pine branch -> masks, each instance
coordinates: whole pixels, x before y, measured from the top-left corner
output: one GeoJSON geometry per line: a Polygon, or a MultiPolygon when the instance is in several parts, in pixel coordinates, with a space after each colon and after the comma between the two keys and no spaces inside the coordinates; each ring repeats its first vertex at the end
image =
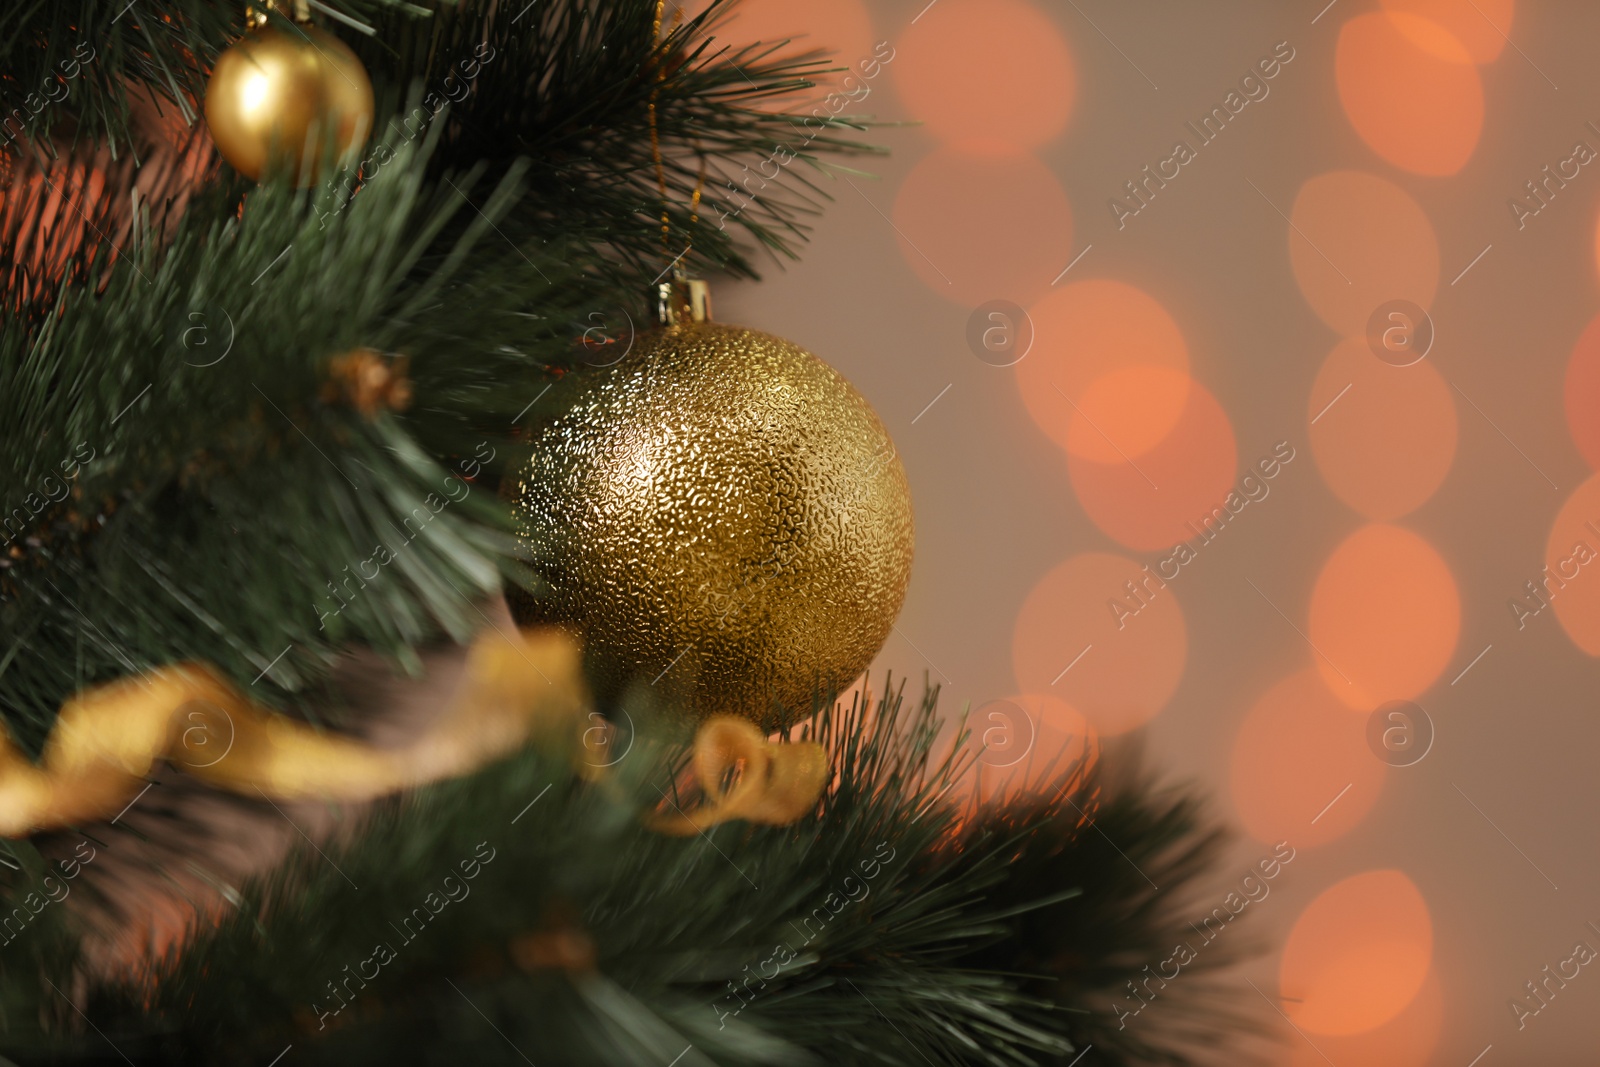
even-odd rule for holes
{"type": "MultiPolygon", "coordinates": [[[[464,227],[450,254],[429,258],[429,241],[462,206],[459,199],[428,194],[421,153],[407,148],[384,175],[335,216],[325,194],[310,196],[272,185],[253,192],[238,220],[226,214],[239,190],[215,189],[184,218],[167,248],[132,248],[97,291],[82,285],[61,290],[50,315],[0,322],[0,392],[9,407],[0,432],[8,462],[0,472],[6,558],[0,571],[0,618],[13,652],[0,663],[0,711],[33,742],[40,740],[62,698],[83,685],[194,657],[210,661],[269,701],[310,695],[343,641],[359,641],[398,655],[440,633],[462,638],[480,621],[473,601],[496,591],[515,547],[491,494],[472,488],[512,427],[472,441],[472,389],[437,390],[404,418],[383,409],[364,412],[333,386],[330,360],[363,348],[404,354],[429,382],[472,367],[469,380],[497,374],[502,396],[531,398],[539,384],[538,342],[565,349],[566,337],[528,322],[527,308],[560,313],[572,271],[482,252],[520,293],[474,322],[445,327],[461,268],[515,192],[515,171],[483,197],[486,212],[464,227]],[[435,458],[416,442],[418,434],[466,442],[459,457],[435,458]],[[407,346],[411,326],[425,343],[407,346]]],[[[477,192],[469,174],[457,186],[477,192]]]]}
{"type": "Polygon", "coordinates": [[[826,195],[802,173],[828,174],[822,156],[871,150],[841,133],[864,128],[860,120],[832,114],[787,116],[760,107],[794,97],[835,65],[818,52],[798,53],[771,43],[729,48],[709,34],[728,4],[723,0],[654,41],[655,0],[538,4],[465,4],[424,22],[391,15],[373,40],[352,40],[373,73],[382,99],[396,99],[422,85],[422,98],[390,113],[379,127],[407,134],[428,127],[441,104],[451,104],[438,158],[443,166],[485,161],[493,170],[517,158],[530,161],[527,194],[505,222],[505,232],[520,244],[541,244],[557,233],[608,246],[622,262],[621,278],[650,278],[690,243],[698,264],[750,275],[754,269],[734,238],[741,232],[772,253],[792,257],[826,195]],[[735,185],[735,180],[764,164],[791,177],[785,182],[735,185]],[[662,211],[667,212],[671,239],[661,237],[662,211]]]}
{"type": "MultiPolygon", "coordinates": [[[[941,733],[932,695],[908,711],[894,689],[873,709],[829,709],[805,731],[830,741],[837,777],[815,816],[783,829],[731,824],[685,840],[643,829],[636,814],[662,801],[682,757],[681,746],[637,700],[627,710],[642,732],[604,784],[585,783],[572,769],[584,751],[531,750],[501,765],[392,803],[348,837],[297,851],[278,872],[239,889],[241,906],[129,985],[85,975],[67,956],[42,955],[47,978],[84,990],[78,1003],[104,1035],[131,1056],[235,1062],[270,1056],[292,1042],[299,1062],[647,1063],[756,1064],[1029,1064],[1070,1061],[1085,1033],[1104,1040],[1102,1022],[1060,1009],[1066,1002],[992,966],[991,957],[1038,928],[1063,921],[1106,944],[1141,945],[1163,924],[1214,841],[1170,814],[1189,805],[1120,800],[1119,845],[1142,858],[1173,850],[1189,858],[1160,868],[1162,889],[1136,906],[1100,895],[1122,880],[1066,800],[1092,811],[1099,779],[1073,767],[1058,777],[1059,792],[969,817],[944,798],[971,759],[935,755],[941,733]],[[1037,857],[1051,857],[1048,885],[1016,876],[1037,857]]],[[[51,1007],[42,1030],[20,1021],[0,1041],[0,1051],[67,1054],[84,1026],[51,1007]]],[[[1138,963],[1092,957],[1052,962],[1056,979],[1079,991],[1102,990],[1138,974],[1138,963]]],[[[4,1007],[10,1020],[33,1020],[42,1006],[17,988],[4,1007]]],[[[1108,1042],[1109,1063],[1137,1063],[1134,1047],[1108,1042]]]]}
{"type": "Polygon", "coordinates": [[[1193,792],[1161,788],[1151,778],[1139,777],[1102,797],[1078,795],[1067,804],[1027,794],[974,820],[973,836],[1018,835],[1007,882],[990,896],[993,905],[1028,902],[1065,883],[1081,889],[1073,899],[1017,917],[1007,938],[963,958],[966,965],[1024,977],[1020,989],[1049,1000],[1063,1010],[1073,1040],[1116,1062],[1187,1067],[1197,1062],[1196,1052],[1225,1036],[1261,1030],[1259,1016],[1239,1008],[1240,999],[1215,976],[1260,949],[1247,935],[1230,929],[1227,939],[1213,947],[1182,919],[1180,911],[1195,907],[1194,891],[1223,851],[1228,835],[1206,818],[1193,792]],[[1194,959],[1178,968],[1177,978],[1165,979],[1179,943],[1196,946],[1194,959]],[[1047,819],[1061,820],[1070,826],[1041,829],[1047,819]],[[1059,848],[1062,833],[1074,840],[1071,848],[1059,848]]]}
{"type": "MultiPolygon", "coordinates": [[[[574,238],[609,247],[619,260],[613,280],[648,278],[682,248],[662,254],[661,213],[703,264],[751,275],[754,268],[734,237],[741,234],[771,253],[792,258],[827,194],[803,171],[825,177],[824,155],[869,150],[843,133],[864,128],[861,120],[838,114],[781,115],[756,107],[796,96],[834,66],[819,53],[784,52],[771,43],[730,49],[707,35],[729,0],[672,30],[660,45],[652,38],[656,0],[560,0],[533,5],[484,0],[332,0],[314,5],[325,24],[359,51],[380,99],[375,136],[363,169],[369,176],[382,141],[414,140],[436,122],[446,128],[435,168],[460,171],[485,162],[494,181],[519,160],[532,160],[526,195],[504,221],[504,232],[523,248],[574,238]],[[751,192],[751,168],[787,173],[782,183],[757,175],[759,193],[751,192]],[[658,187],[651,128],[660,147],[665,193],[658,187]]],[[[230,0],[193,0],[157,5],[151,0],[26,0],[0,14],[0,107],[0,139],[17,158],[54,156],[53,135],[103,142],[114,157],[145,154],[133,113],[136,104],[198,124],[206,79],[216,56],[243,33],[243,4],[230,0]]]]}

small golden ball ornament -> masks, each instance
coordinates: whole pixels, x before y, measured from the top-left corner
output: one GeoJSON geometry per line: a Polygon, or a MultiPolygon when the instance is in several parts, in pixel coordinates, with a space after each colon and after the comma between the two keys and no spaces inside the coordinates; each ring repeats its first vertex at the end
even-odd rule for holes
{"type": "Polygon", "coordinates": [[[668,704],[700,720],[715,714],[738,714],[770,732],[809,718],[818,698],[829,701],[866,669],[889,634],[907,591],[913,554],[913,517],[907,478],[888,433],[866,400],[838,372],[796,345],[761,332],[709,322],[702,282],[663,284],[663,327],[647,334],[616,364],[572,375],[576,403],[535,438],[533,456],[504,486],[522,539],[551,588],[544,596],[511,595],[518,624],[558,624],[581,637],[598,696],[615,698],[632,682],[668,694],[668,704]]]}
{"type": "Polygon", "coordinates": [[[357,56],[343,41],[305,21],[284,25],[253,14],[254,27],[219,56],[208,83],[204,106],[209,131],[220,153],[241,173],[258,180],[274,161],[290,166],[300,186],[315,182],[320,163],[329,152],[337,159],[364,142],[373,124],[374,100],[370,79],[357,56]]]}

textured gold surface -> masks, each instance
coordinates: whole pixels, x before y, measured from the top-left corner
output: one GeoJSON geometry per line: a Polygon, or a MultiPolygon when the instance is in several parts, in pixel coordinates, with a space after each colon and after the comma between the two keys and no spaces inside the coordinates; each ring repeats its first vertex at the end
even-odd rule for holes
{"type": "Polygon", "coordinates": [[[864,398],[830,367],[795,345],[766,334],[720,324],[696,322],[649,333],[623,362],[581,379],[578,403],[542,434],[526,476],[507,486],[519,526],[555,588],[552,597],[512,604],[520,623],[559,622],[580,633],[602,696],[614,696],[632,679],[671,693],[701,717],[732,712],[772,729],[808,717],[819,685],[831,696],[865,670],[889,633],[908,585],[913,549],[912,513],[907,479],[888,434],[864,398]]]}
{"type": "Polygon", "coordinates": [[[336,156],[364,141],[371,129],[375,107],[369,77],[356,55],[339,39],[310,25],[289,33],[271,25],[252,31],[219,56],[206,90],[205,111],[209,131],[221,154],[241,173],[259,179],[275,151],[293,164],[302,185],[314,182],[320,153],[331,140],[336,156]],[[312,167],[300,166],[307,152],[312,156],[312,167]]]}

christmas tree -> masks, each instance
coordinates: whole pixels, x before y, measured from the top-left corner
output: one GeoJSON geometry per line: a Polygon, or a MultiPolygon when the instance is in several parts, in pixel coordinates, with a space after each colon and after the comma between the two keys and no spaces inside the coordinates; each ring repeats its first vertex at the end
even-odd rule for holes
{"type": "MultiPolygon", "coordinates": [[[[968,732],[890,678],[878,697],[833,698],[875,652],[903,597],[911,528],[892,446],[838,375],[777,339],[704,325],[691,271],[754,279],[759,255],[797,256],[841,158],[867,153],[868,119],[831,106],[789,111],[834,61],[775,42],[729,47],[715,33],[725,5],[681,16],[654,0],[242,3],[231,0],[61,0],[0,12],[6,166],[0,251],[0,435],[4,435],[0,785],[0,1054],[18,1063],[313,1062],[720,1064],[814,1063],[1071,1064],[1092,1046],[1099,1062],[1182,1064],[1238,1020],[1204,974],[1173,983],[1164,1022],[1127,1025],[1183,924],[1177,910],[1220,842],[1196,800],[1082,749],[998,793],[976,788],[968,732]],[[734,485],[715,433],[662,459],[628,436],[663,383],[721,379],[729,351],[847,408],[822,487],[734,485]],[[726,524],[631,526],[597,504],[593,471],[636,461],[675,485],[696,448],[690,501],[756,492],[798,501],[798,518],[755,522],[695,643],[669,662],[648,555],[726,524]],[[208,810],[270,812],[307,799],[345,803],[278,857],[218,861],[208,810]],[[427,713],[404,744],[372,738],[372,721],[404,708],[427,713]],[[558,446],[603,437],[583,482],[558,446]],[[798,615],[783,608],[798,570],[812,595],[798,615]],[[766,160],[783,172],[753,196],[747,175],[766,160]],[[826,503],[831,556],[810,549],[826,503]],[[615,402],[596,432],[596,381],[615,402]]],[[[754,434],[788,472],[798,445],[767,420],[754,434]]],[[[718,395],[704,419],[750,421],[747,394],[718,395]]],[[[1220,947],[1188,971],[1229,962],[1220,947]]]]}

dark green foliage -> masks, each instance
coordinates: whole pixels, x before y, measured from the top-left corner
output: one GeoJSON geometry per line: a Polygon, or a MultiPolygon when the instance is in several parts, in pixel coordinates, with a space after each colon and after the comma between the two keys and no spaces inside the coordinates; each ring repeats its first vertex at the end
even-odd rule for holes
{"type": "MultiPolygon", "coordinates": [[[[624,0],[608,3],[464,4],[457,8],[441,6],[431,21],[389,14],[372,40],[346,35],[373,73],[380,99],[398,100],[419,84],[425,93],[379,126],[402,139],[427,126],[438,104],[454,100],[437,158],[447,166],[487,162],[492,173],[518,159],[529,162],[527,189],[502,224],[506,233],[541,244],[554,238],[579,239],[606,246],[616,255],[589,266],[612,268],[615,279],[652,278],[692,243],[692,262],[750,275],[752,266],[733,240],[742,232],[779,255],[793,255],[825,194],[810,179],[824,172],[821,154],[865,151],[858,142],[838,136],[860,120],[778,114],[753,107],[808,86],[807,78],[836,67],[834,62],[772,43],[731,49],[711,34],[723,3],[671,30],[659,47],[652,43],[654,0],[624,0]],[[663,204],[652,141],[652,101],[672,237],[661,234],[663,204]],[[776,171],[784,159],[788,182],[770,185],[760,174],[776,171]],[[692,207],[696,188],[704,190],[698,211],[692,207]]],[[[847,65],[865,57],[837,57],[847,65]]]]}
{"type": "Polygon", "coordinates": [[[1139,780],[1099,796],[1025,797],[975,819],[978,836],[1018,839],[1005,884],[991,894],[991,903],[1024,905],[1067,881],[1079,888],[1079,895],[1061,905],[1018,915],[1009,938],[964,957],[963,964],[1021,976],[1020,990],[1048,1000],[1066,1011],[1071,1036],[1114,1062],[1181,1066],[1193,1062],[1195,1050],[1220,1034],[1258,1029],[1257,1017],[1240,1009],[1235,989],[1217,983],[1211,975],[1249,956],[1257,947],[1238,929],[1209,945],[1175,912],[1198,903],[1189,894],[1204,879],[1225,845],[1225,835],[1203,815],[1199,802],[1188,791],[1160,789],[1154,781],[1139,780]],[[1196,945],[1196,958],[1167,983],[1160,976],[1174,961],[1174,945],[1196,945]],[[1046,828],[1052,818],[1068,825],[1046,828]]]}
{"type": "MultiPolygon", "coordinates": [[[[86,145],[8,202],[0,248],[0,431],[0,519],[14,559],[0,560],[0,720],[32,747],[40,743],[61,701],[79,687],[165,663],[203,658],[267,701],[313,713],[329,658],[343,641],[374,645],[408,662],[418,641],[466,634],[505,575],[527,583],[492,492],[519,430],[546,414],[549,375],[580,362],[586,329],[617,339],[647,325],[648,288],[673,256],[661,250],[649,107],[656,100],[671,206],[683,227],[699,163],[682,157],[692,144],[721,166],[796,136],[791,120],[749,108],[751,98],[798,87],[820,63],[715,54],[697,21],[653,44],[654,0],[571,0],[512,11],[504,4],[350,5],[383,32],[363,48],[381,98],[379,127],[363,164],[306,192],[242,181],[223,165],[196,191],[168,172],[128,204],[138,173],[129,159],[108,166],[86,145]],[[360,346],[405,357],[414,400],[405,411],[369,417],[325,395],[330,360],[360,346]],[[100,167],[97,189],[80,179],[100,167]]],[[[19,4],[0,16],[0,30],[24,79],[74,29],[104,27],[105,44],[52,110],[83,116],[87,133],[115,130],[125,101],[94,79],[114,70],[140,81],[140,63],[210,56],[235,31],[233,4],[19,4]]],[[[806,203],[773,192],[738,220],[765,246],[790,251],[806,203]]],[[[697,261],[749,270],[728,233],[708,224],[695,231],[697,261]]],[[[808,142],[813,152],[850,146],[825,134],[808,142]]]]}
{"type": "MultiPolygon", "coordinates": [[[[1188,799],[1096,798],[1102,783],[1079,767],[1062,772],[1052,793],[970,813],[948,800],[971,760],[933,755],[951,749],[928,698],[909,711],[894,691],[873,711],[833,709],[809,728],[835,751],[836,783],[815,816],[783,829],[728,823],[700,837],[670,838],[643,828],[636,815],[672,787],[680,746],[642,736],[603,784],[584,783],[571,769],[583,753],[538,748],[473,776],[388,804],[345,842],[298,850],[273,876],[241,887],[242,905],[132,987],[84,980],[64,961],[45,972],[63,990],[72,982],[92,1027],[64,1012],[48,985],[4,1004],[11,1019],[32,1020],[38,995],[52,1033],[19,1028],[0,1040],[0,1052],[24,1062],[44,1051],[100,1056],[109,1041],[138,1062],[264,1063],[290,1043],[297,1063],[540,1064],[679,1064],[1024,1064],[1066,1062],[1092,1040],[1100,1063],[1143,1063],[1141,1047],[1109,1039],[1102,1004],[1143,965],[1142,947],[1166,944],[1179,921],[1171,910],[1217,842],[1194,823],[1188,799]],[[1105,815],[1103,825],[1163,886],[1138,898],[1106,892],[1127,885],[1094,829],[1080,823],[1075,807],[1105,815]],[[592,944],[593,967],[528,966],[527,937],[561,931],[592,944]],[[1089,963],[1031,955],[1082,935],[1089,963]],[[1017,976],[1019,965],[1058,976],[1054,984],[1017,976]],[[492,855],[468,881],[460,865],[492,855]]],[[[1175,1002],[1203,1003],[1208,978],[1191,974],[1170,990],[1175,1002]]],[[[1215,1036],[1230,1020],[1194,1015],[1195,1037],[1215,1036]]]]}
{"type": "MultiPolygon", "coordinates": [[[[748,274],[753,269],[733,238],[742,232],[770,251],[792,256],[824,194],[810,183],[823,154],[866,150],[840,133],[862,125],[846,116],[787,116],[752,107],[804,88],[833,62],[774,43],[731,50],[708,34],[726,1],[675,28],[659,46],[652,39],[656,0],[540,0],[535,4],[466,0],[328,0],[317,5],[322,25],[356,48],[372,78],[378,101],[374,140],[411,141],[436,123],[445,127],[434,175],[488,164],[494,181],[519,159],[532,165],[525,193],[499,223],[502,234],[527,252],[553,241],[608,246],[622,262],[590,261],[589,269],[610,266],[608,281],[635,291],[692,242],[697,262],[748,274]],[[729,185],[784,146],[797,158],[787,164],[789,192],[760,180],[758,196],[729,185]],[[653,101],[674,236],[664,256],[649,104],[653,101]],[[692,191],[704,184],[699,224],[690,226],[692,191]]],[[[149,152],[132,120],[129,86],[159,111],[199,120],[210,64],[242,33],[244,0],[18,0],[0,11],[0,142],[17,154],[52,155],[59,140],[104,142],[120,154],[149,152]]]]}
{"type": "MultiPolygon", "coordinates": [[[[37,733],[64,696],[82,685],[193,657],[215,663],[262,695],[303,690],[341,640],[357,639],[398,653],[440,630],[462,638],[479,620],[470,600],[494,593],[511,543],[456,471],[420,449],[402,420],[383,413],[372,419],[324,392],[329,358],[359,346],[408,351],[414,365],[442,375],[432,360],[464,362],[505,382],[503,396],[534,395],[536,362],[497,353],[492,341],[514,325],[515,304],[475,323],[476,336],[442,352],[436,320],[450,315],[451,268],[443,264],[420,286],[410,280],[427,235],[461,205],[441,196],[429,205],[419,163],[409,151],[326,226],[313,198],[274,185],[254,194],[242,219],[212,221],[204,203],[191,210],[166,249],[132,254],[112,274],[101,293],[71,289],[44,321],[8,320],[0,330],[0,392],[9,407],[0,435],[9,463],[0,471],[6,538],[16,550],[1,578],[0,616],[10,653],[0,672],[0,708],[37,733]],[[415,322],[425,343],[411,351],[406,329],[415,322]],[[372,561],[381,544],[394,562],[372,561]]],[[[478,417],[457,406],[469,397],[440,390],[414,418],[442,428],[478,417]]],[[[560,297],[524,267],[522,303],[557,308],[560,297]]],[[[471,248],[488,223],[482,220],[462,233],[462,249],[471,248]]]]}

